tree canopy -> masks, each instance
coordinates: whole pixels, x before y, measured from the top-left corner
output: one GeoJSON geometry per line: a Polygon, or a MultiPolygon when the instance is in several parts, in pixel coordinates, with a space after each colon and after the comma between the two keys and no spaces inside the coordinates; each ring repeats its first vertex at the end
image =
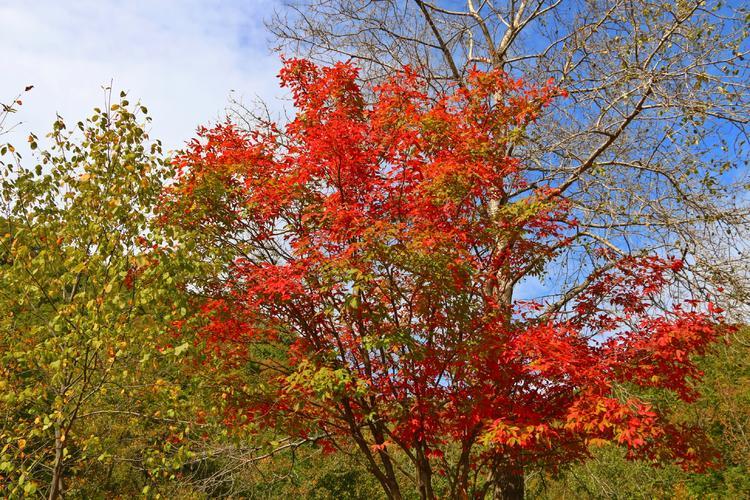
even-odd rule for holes
{"type": "Polygon", "coordinates": [[[236,421],[286,428],[286,432],[336,447],[349,440],[356,444],[389,498],[401,498],[401,481],[394,464],[394,453],[404,453],[413,466],[413,479],[424,497],[482,495],[491,487],[516,496],[524,466],[544,464],[549,469],[587,455],[588,444],[612,441],[628,446],[631,457],[672,457],[688,466],[704,467],[711,460],[694,430],[667,421],[668,412],[628,392],[629,385],[673,391],[684,401],[694,397],[688,381],[700,375],[690,356],[701,353],[717,334],[720,309],[709,303],[705,311],[698,296],[668,306],[660,296],[684,265],[680,259],[652,254],[622,256],[603,247],[598,254],[601,264],[559,300],[515,299],[507,290],[528,276],[549,273],[561,251],[571,244],[579,229],[562,186],[540,180],[520,159],[508,155],[509,147],[561,91],[552,84],[531,87],[498,71],[471,73],[466,84],[433,98],[420,78],[407,70],[373,89],[373,105],[366,104],[354,67],[342,63],[324,69],[304,60],[288,60],[280,79],[291,91],[298,114],[284,127],[271,123],[246,133],[229,123],[205,130],[176,161],[180,176],[169,192],[173,219],[235,247],[237,254],[205,308],[208,325],[202,330],[207,349],[231,365],[268,373],[265,384],[247,386],[240,370],[231,373],[240,390],[233,394],[236,421]],[[434,491],[432,474],[445,476],[450,486],[443,492],[434,491]],[[260,346],[283,350],[283,359],[268,357],[260,346]]]}

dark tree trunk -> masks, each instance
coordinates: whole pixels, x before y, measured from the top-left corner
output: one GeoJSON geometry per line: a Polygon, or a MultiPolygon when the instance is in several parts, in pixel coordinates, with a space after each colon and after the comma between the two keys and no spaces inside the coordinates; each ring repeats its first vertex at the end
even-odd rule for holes
{"type": "Polygon", "coordinates": [[[508,471],[504,472],[497,477],[493,495],[495,500],[524,500],[525,484],[523,469],[518,469],[516,470],[508,471]]]}
{"type": "Polygon", "coordinates": [[[420,498],[423,500],[433,500],[435,496],[432,486],[432,470],[428,459],[424,453],[424,449],[420,446],[416,447],[417,458],[418,478],[419,484],[420,498]]]}

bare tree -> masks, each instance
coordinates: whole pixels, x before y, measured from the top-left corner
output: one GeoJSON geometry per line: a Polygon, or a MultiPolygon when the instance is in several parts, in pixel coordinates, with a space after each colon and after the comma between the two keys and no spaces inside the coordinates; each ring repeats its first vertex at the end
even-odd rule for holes
{"type": "MultiPolygon", "coordinates": [[[[462,83],[471,67],[500,68],[534,82],[553,78],[571,94],[569,99],[558,101],[515,152],[537,168],[540,181],[557,183],[578,206],[583,226],[578,250],[604,245],[625,254],[645,250],[678,253],[690,260],[692,283],[726,281],[718,265],[742,258],[735,233],[748,225],[747,171],[748,95],[748,51],[747,8],[718,1],[574,0],[510,0],[501,2],[470,0],[466,2],[310,0],[292,3],[278,13],[268,25],[279,41],[278,49],[325,62],[353,59],[362,69],[363,79],[375,82],[406,64],[419,68],[434,89],[462,83]],[[715,255],[724,252],[726,258],[717,262],[715,255]]],[[[724,288],[742,301],[747,299],[746,281],[735,277],[724,288]]],[[[569,258],[584,259],[589,252],[578,252],[569,258]]]]}
{"type": "MultiPolygon", "coordinates": [[[[558,186],[574,204],[581,224],[576,244],[560,256],[559,274],[547,277],[550,310],[562,311],[575,296],[592,267],[609,264],[596,256],[603,250],[616,257],[645,252],[681,256],[689,265],[671,300],[693,287],[720,297],[740,319],[750,298],[747,251],[750,207],[747,160],[750,105],[748,90],[748,10],[741,2],[638,0],[479,0],[432,2],[421,0],[303,0],[290,3],[268,22],[282,52],[308,57],[322,63],[353,59],[362,69],[362,79],[375,83],[406,64],[418,69],[435,91],[462,84],[471,68],[498,69],[537,83],[553,77],[571,96],[557,101],[513,153],[535,169],[539,184],[558,186]]],[[[524,487],[522,477],[497,479],[497,496],[514,497],[524,487]]],[[[509,302],[519,290],[519,282],[501,283],[495,293],[509,302]]],[[[503,205],[528,195],[534,185],[496,202],[503,205]]]]}

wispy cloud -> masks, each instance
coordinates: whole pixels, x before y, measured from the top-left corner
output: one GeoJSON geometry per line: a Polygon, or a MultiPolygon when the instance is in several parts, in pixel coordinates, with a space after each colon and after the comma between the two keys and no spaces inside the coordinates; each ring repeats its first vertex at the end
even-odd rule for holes
{"type": "Polygon", "coordinates": [[[23,109],[16,117],[24,122],[9,138],[15,142],[22,141],[30,130],[42,135],[49,130],[57,112],[72,123],[87,116],[92,108],[103,104],[103,87],[112,83],[115,91],[126,90],[131,98],[147,105],[154,120],[151,135],[162,139],[168,148],[178,147],[192,135],[196,126],[222,117],[231,90],[248,98],[259,96],[272,104],[279,93],[275,76],[279,68],[278,57],[267,50],[267,36],[262,23],[273,7],[273,2],[266,0],[213,1],[209,0],[152,0],[124,1],[106,0],[56,1],[0,0],[0,101],[5,102],[29,84],[36,86],[25,98],[23,109]]]}

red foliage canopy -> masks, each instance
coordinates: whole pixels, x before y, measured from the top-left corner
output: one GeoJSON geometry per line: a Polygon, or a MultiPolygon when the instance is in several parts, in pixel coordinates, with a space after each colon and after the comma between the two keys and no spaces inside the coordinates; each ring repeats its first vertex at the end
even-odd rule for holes
{"type": "Polygon", "coordinates": [[[203,130],[178,159],[179,182],[169,190],[170,206],[182,224],[241,243],[223,285],[205,307],[207,323],[202,336],[209,351],[239,367],[251,360],[268,374],[265,385],[234,392],[234,416],[285,428],[286,432],[305,436],[322,430],[335,445],[345,438],[357,444],[381,482],[388,478],[389,450],[399,448],[421,470],[442,472],[459,483],[476,467],[540,463],[553,466],[585,455],[588,445],[606,440],[626,445],[634,457],[672,457],[687,464],[706,463],[689,434],[671,423],[633,387],[667,389],[686,401],[693,397],[688,380],[700,375],[690,358],[716,337],[717,311],[704,312],[694,301],[663,308],[654,307],[682,262],[655,256],[621,256],[600,250],[600,265],[575,287],[561,291],[556,300],[514,300],[508,292],[526,276],[542,274],[579,234],[565,193],[541,180],[508,152],[541,110],[561,92],[551,84],[532,87],[498,72],[473,72],[466,86],[437,97],[429,95],[418,78],[408,69],[373,91],[374,102],[367,105],[354,68],[346,63],[323,69],[303,60],[288,60],[280,79],[291,92],[298,114],[284,128],[269,123],[247,132],[230,123],[203,130]],[[285,352],[283,361],[258,354],[265,343],[285,352]]]}

